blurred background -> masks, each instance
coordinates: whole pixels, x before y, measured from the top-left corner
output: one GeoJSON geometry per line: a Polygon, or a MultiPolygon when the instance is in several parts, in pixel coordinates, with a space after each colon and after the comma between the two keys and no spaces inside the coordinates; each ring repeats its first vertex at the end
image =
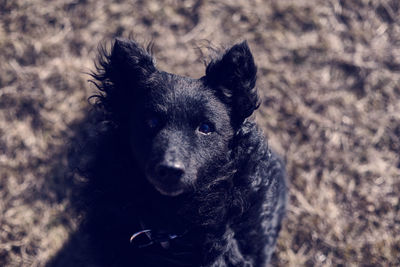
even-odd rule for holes
{"type": "Polygon", "coordinates": [[[166,71],[198,78],[204,74],[204,56],[210,43],[217,47],[226,47],[244,39],[248,40],[258,66],[258,87],[263,101],[256,118],[269,140],[270,145],[285,158],[290,186],[290,205],[273,262],[273,266],[400,266],[400,1],[396,0],[270,0],[231,0],[227,1],[161,0],[112,1],[98,0],[0,0],[0,266],[43,266],[58,252],[77,228],[77,220],[70,211],[71,185],[67,171],[68,147],[90,108],[87,99],[95,90],[88,80],[99,43],[110,44],[115,36],[132,36],[142,44],[153,40],[158,67],[166,71]]]}

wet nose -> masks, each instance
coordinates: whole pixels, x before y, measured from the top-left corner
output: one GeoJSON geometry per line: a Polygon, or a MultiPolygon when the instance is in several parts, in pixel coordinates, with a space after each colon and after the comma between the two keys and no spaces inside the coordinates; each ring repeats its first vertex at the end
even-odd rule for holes
{"type": "Polygon", "coordinates": [[[176,182],[183,176],[184,172],[184,168],[182,163],[178,162],[173,162],[175,163],[163,163],[159,164],[156,168],[156,173],[159,179],[164,182],[176,182]]]}

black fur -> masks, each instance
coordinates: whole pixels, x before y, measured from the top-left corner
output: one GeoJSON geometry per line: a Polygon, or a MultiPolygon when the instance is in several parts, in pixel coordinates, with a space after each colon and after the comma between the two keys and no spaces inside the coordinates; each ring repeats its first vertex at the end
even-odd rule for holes
{"type": "Polygon", "coordinates": [[[96,265],[113,266],[265,266],[271,258],[284,214],[286,202],[286,189],[283,164],[269,149],[261,132],[254,123],[247,119],[259,105],[255,87],[256,69],[253,58],[246,42],[233,46],[208,64],[205,77],[198,79],[183,77],[158,70],[151,55],[132,40],[116,39],[110,54],[103,49],[93,78],[100,92],[95,97],[96,114],[99,118],[95,135],[90,138],[80,155],[79,174],[85,178],[80,200],[84,218],[82,231],[90,234],[91,254],[96,260],[96,265]],[[152,229],[152,238],[169,234],[177,235],[177,238],[143,248],[143,235],[130,243],[130,236],[143,229],[152,229]]]}

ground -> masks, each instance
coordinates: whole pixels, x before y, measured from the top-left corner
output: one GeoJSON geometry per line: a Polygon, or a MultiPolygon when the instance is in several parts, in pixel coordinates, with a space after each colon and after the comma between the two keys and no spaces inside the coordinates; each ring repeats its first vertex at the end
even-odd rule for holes
{"type": "Polygon", "coordinates": [[[115,36],[133,36],[140,42],[154,41],[154,53],[159,67],[169,72],[196,77],[203,76],[210,44],[219,48],[247,39],[258,65],[258,87],[263,100],[256,118],[269,140],[269,144],[286,160],[290,194],[290,204],[273,263],[277,266],[318,266],[343,265],[398,266],[400,261],[400,2],[396,0],[350,0],[283,0],[277,1],[248,0],[216,1],[209,0],[191,1],[168,0],[132,1],[78,0],[0,0],[0,215],[0,266],[43,266],[60,248],[77,226],[77,220],[70,211],[71,182],[67,172],[68,146],[89,108],[87,99],[95,89],[88,81],[99,42],[108,45],[115,36]]]}

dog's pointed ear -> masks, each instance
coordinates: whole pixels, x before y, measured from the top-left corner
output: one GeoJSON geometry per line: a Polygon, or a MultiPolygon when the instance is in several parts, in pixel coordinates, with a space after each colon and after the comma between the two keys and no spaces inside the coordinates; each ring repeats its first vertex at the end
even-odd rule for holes
{"type": "Polygon", "coordinates": [[[90,74],[94,80],[91,80],[101,92],[96,96],[98,100],[96,104],[105,109],[108,113],[115,117],[113,121],[124,121],[128,111],[127,107],[135,94],[140,92],[141,85],[146,82],[150,75],[157,71],[154,60],[148,52],[133,40],[117,38],[113,44],[110,52],[103,47],[100,47],[98,60],[96,63],[96,71],[90,74]]]}
{"type": "Polygon", "coordinates": [[[207,66],[205,79],[208,86],[215,89],[224,102],[231,105],[235,124],[239,125],[257,109],[259,105],[259,101],[255,86],[257,69],[253,57],[246,41],[243,41],[226,50],[223,55],[211,61],[207,66]]]}
{"type": "Polygon", "coordinates": [[[109,57],[109,66],[111,69],[111,78],[117,83],[127,79],[131,82],[135,83],[136,81],[140,81],[147,76],[156,71],[155,63],[153,57],[143,48],[138,44],[135,41],[121,38],[116,38],[112,48],[111,54],[109,57]]]}

